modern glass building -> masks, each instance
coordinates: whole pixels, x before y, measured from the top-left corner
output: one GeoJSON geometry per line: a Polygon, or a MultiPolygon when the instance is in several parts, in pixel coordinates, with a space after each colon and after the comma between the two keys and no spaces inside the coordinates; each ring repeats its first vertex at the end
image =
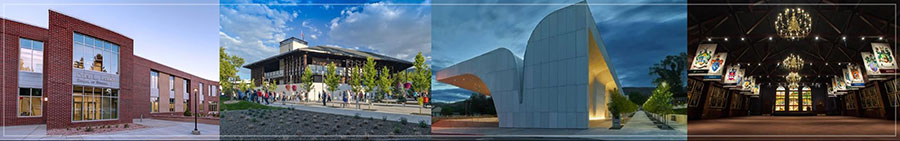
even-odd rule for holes
{"type": "Polygon", "coordinates": [[[500,48],[443,69],[436,73],[435,80],[482,94],[491,96],[495,104],[500,127],[533,128],[590,128],[590,119],[604,119],[611,116],[606,106],[609,101],[609,90],[620,89],[619,83],[612,65],[607,63],[609,59],[587,4],[582,2],[555,11],[544,17],[534,29],[527,43],[524,60],[516,57],[508,49],[500,48]]]}
{"type": "Polygon", "coordinates": [[[35,124],[47,124],[47,128],[62,128],[104,124],[130,123],[135,118],[150,118],[154,115],[167,114],[181,114],[191,104],[200,103],[199,113],[215,113],[216,107],[218,83],[197,77],[155,62],[133,55],[133,40],[123,35],[84,21],[53,11],[49,11],[49,28],[43,28],[2,18],[4,28],[0,30],[3,34],[3,88],[3,126],[35,124]],[[198,102],[190,102],[190,97],[199,97],[198,102]],[[190,93],[192,89],[197,89],[198,93],[190,93]],[[167,92],[159,97],[159,91],[167,92]]]}

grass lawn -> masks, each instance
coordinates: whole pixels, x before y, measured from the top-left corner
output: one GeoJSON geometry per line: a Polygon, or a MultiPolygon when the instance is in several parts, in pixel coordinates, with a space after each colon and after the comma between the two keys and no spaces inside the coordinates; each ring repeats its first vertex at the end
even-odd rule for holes
{"type": "Polygon", "coordinates": [[[280,107],[268,106],[261,104],[251,102],[243,100],[241,100],[237,103],[229,104],[224,104],[224,101],[227,101],[227,98],[220,99],[223,111],[241,110],[254,109],[283,109],[280,107]]]}

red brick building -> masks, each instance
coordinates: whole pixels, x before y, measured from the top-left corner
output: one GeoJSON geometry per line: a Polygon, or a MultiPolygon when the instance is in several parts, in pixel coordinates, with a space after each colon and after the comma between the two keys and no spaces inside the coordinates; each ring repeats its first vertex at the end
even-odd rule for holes
{"type": "Polygon", "coordinates": [[[218,111],[218,82],[204,79],[164,65],[133,55],[133,40],[126,36],[93,24],[53,11],[49,11],[49,29],[26,24],[2,18],[3,29],[1,31],[3,48],[1,69],[2,85],[0,89],[2,105],[2,126],[37,124],[46,124],[48,128],[61,128],[103,124],[129,123],[142,116],[146,118],[153,114],[181,114],[186,110],[192,109],[199,99],[199,113],[207,114],[218,111]]]}

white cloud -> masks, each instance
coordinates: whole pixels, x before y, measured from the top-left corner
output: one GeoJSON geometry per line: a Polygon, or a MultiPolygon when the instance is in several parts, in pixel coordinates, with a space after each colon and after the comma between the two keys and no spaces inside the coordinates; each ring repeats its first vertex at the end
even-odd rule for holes
{"type": "Polygon", "coordinates": [[[318,39],[318,36],[314,34],[312,34],[311,33],[310,38],[314,39],[318,39]]]}
{"type": "MultiPolygon", "coordinates": [[[[299,11],[290,12],[274,9],[264,5],[230,5],[220,7],[219,17],[220,29],[220,45],[224,47],[229,54],[237,55],[245,59],[246,63],[254,62],[277,53],[277,48],[278,42],[285,39],[287,35],[285,32],[291,29],[287,24],[296,16],[299,11]]],[[[250,73],[242,71],[241,73],[250,73]]]]}
{"type": "Polygon", "coordinates": [[[406,60],[412,60],[417,53],[421,52],[427,56],[431,54],[431,13],[430,6],[426,5],[390,5],[390,3],[380,2],[363,5],[362,7],[352,7],[341,10],[341,16],[330,21],[328,35],[330,39],[348,46],[359,46],[371,48],[377,52],[383,54],[406,60]]]}

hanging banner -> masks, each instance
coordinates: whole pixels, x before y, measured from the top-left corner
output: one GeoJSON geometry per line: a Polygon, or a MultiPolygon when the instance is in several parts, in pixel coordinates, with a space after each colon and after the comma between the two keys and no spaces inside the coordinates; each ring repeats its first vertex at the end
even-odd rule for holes
{"type": "Polygon", "coordinates": [[[722,73],[725,68],[724,66],[727,55],[727,53],[716,53],[712,58],[710,62],[710,65],[708,73],[704,76],[703,80],[706,81],[722,81],[722,73]]]}
{"type": "Polygon", "coordinates": [[[689,76],[702,76],[708,74],[710,68],[717,44],[702,44],[700,45],[699,45],[698,49],[694,57],[689,70],[688,73],[689,76]]]}
{"type": "Polygon", "coordinates": [[[848,73],[851,87],[865,87],[865,83],[864,78],[860,69],[858,65],[852,64],[848,64],[847,73],[848,73]]]}
{"type": "Polygon", "coordinates": [[[871,43],[872,46],[876,62],[877,62],[879,70],[881,73],[881,75],[893,75],[897,73],[897,66],[896,61],[893,55],[894,55],[889,45],[885,43],[871,43]]]}
{"type": "Polygon", "coordinates": [[[891,75],[885,75],[881,74],[880,68],[878,64],[877,57],[873,54],[869,52],[861,52],[861,58],[862,56],[864,62],[863,64],[863,68],[865,68],[866,80],[866,81],[879,80],[886,80],[891,77],[889,76],[891,75]]]}
{"type": "Polygon", "coordinates": [[[727,67],[727,70],[725,71],[723,83],[723,87],[737,87],[738,80],[740,79],[740,74],[739,69],[740,71],[740,65],[734,64],[732,65],[727,67]]]}

